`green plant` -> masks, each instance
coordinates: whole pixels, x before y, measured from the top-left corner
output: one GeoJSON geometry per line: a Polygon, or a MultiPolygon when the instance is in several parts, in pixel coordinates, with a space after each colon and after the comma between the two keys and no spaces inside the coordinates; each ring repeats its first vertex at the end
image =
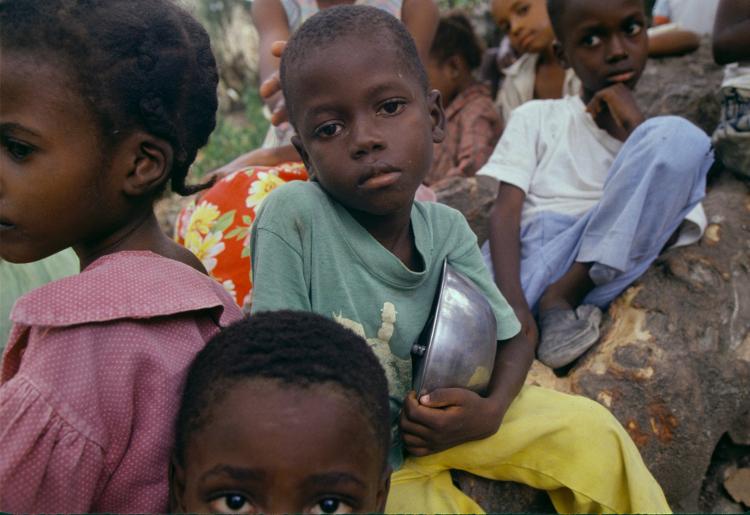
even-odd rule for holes
{"type": "Polygon", "coordinates": [[[199,179],[207,173],[227,163],[241,154],[261,146],[269,125],[262,113],[263,104],[255,88],[247,88],[244,96],[245,110],[244,117],[240,114],[229,115],[220,111],[217,115],[217,125],[208,143],[199,153],[190,173],[193,178],[199,179]]]}

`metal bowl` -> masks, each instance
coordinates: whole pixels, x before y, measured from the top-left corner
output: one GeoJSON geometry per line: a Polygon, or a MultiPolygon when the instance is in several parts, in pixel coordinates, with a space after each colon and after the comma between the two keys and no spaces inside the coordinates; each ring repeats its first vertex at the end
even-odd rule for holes
{"type": "Polygon", "coordinates": [[[429,320],[417,341],[411,348],[413,368],[413,387],[419,396],[439,388],[464,388],[483,394],[486,390],[492,374],[497,347],[496,334],[496,320],[491,306],[486,298],[472,282],[449,265],[446,260],[443,264],[440,286],[436,295],[429,320]]]}

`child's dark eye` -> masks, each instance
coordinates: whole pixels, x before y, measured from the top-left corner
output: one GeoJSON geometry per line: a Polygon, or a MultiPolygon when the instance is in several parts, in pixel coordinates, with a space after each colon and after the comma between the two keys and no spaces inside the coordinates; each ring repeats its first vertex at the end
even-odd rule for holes
{"type": "Polygon", "coordinates": [[[335,136],[341,132],[342,128],[341,124],[335,123],[326,123],[315,129],[314,134],[315,136],[323,138],[329,138],[335,136]]]}
{"type": "Polygon", "coordinates": [[[528,12],[530,8],[529,4],[522,4],[517,7],[515,11],[518,16],[525,16],[528,12]]]}
{"type": "Polygon", "coordinates": [[[406,102],[402,100],[390,100],[383,103],[378,110],[378,114],[383,114],[388,116],[392,116],[397,114],[401,112],[406,106],[406,102]]]}
{"type": "Polygon", "coordinates": [[[593,35],[587,35],[582,39],[582,43],[583,45],[588,47],[592,47],[596,46],[601,43],[601,38],[600,40],[599,36],[593,35]]]}
{"type": "Polygon", "coordinates": [[[251,506],[248,500],[243,494],[232,493],[223,495],[212,500],[208,505],[213,513],[232,514],[251,513],[252,511],[251,506]]]}
{"type": "Polygon", "coordinates": [[[641,33],[641,32],[643,28],[641,24],[637,22],[631,22],[626,26],[625,31],[627,35],[631,36],[635,36],[641,33]]]}
{"type": "Polygon", "coordinates": [[[319,501],[309,512],[313,514],[341,514],[350,513],[353,511],[351,507],[339,499],[333,497],[329,498],[325,498],[319,501]]]}
{"type": "Polygon", "coordinates": [[[2,142],[13,160],[20,162],[23,161],[31,155],[34,151],[35,147],[29,144],[13,139],[7,139],[2,142]]]}

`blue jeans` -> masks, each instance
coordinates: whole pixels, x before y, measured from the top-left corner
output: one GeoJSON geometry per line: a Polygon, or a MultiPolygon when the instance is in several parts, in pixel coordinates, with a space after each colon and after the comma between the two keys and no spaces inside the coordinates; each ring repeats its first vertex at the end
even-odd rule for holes
{"type": "MultiPolygon", "coordinates": [[[[596,286],[582,302],[604,308],[626,288],[647,270],[686,216],[704,198],[706,175],[713,162],[710,139],[704,132],[683,118],[667,116],[649,119],[636,129],[622,147],[609,171],[600,201],[595,206],[578,218],[553,212],[541,212],[521,225],[521,283],[529,306],[535,311],[537,302],[548,286],[562,277],[575,262],[593,263],[589,273],[596,286]]],[[[488,242],[482,248],[487,266],[492,270],[488,242]]]]}

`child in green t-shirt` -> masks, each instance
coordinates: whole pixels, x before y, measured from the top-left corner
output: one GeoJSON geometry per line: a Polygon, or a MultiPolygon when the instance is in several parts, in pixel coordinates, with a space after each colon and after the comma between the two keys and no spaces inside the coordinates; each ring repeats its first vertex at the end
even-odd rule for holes
{"type": "Polygon", "coordinates": [[[460,213],[443,205],[414,202],[414,193],[431,166],[433,144],[443,139],[444,116],[438,91],[430,90],[412,38],[396,19],[374,8],[347,6],[327,9],[307,21],[291,38],[281,60],[281,77],[290,120],[296,131],[293,142],[316,181],[281,186],[264,200],[251,234],[254,287],[252,312],[280,309],[308,310],[331,317],[365,337],[385,368],[389,384],[394,441],[390,460],[395,469],[386,512],[480,512],[481,508],[452,485],[449,469],[458,468],[494,479],[514,480],[548,491],[558,511],[668,512],[663,495],[626,432],[606,409],[592,401],[522,384],[534,357],[534,347],[520,330],[519,322],[485,270],[475,237],[460,213]],[[473,281],[491,301],[498,323],[498,353],[489,389],[485,397],[463,389],[439,389],[418,398],[411,389],[410,347],[427,321],[444,259],[473,281]]]}

